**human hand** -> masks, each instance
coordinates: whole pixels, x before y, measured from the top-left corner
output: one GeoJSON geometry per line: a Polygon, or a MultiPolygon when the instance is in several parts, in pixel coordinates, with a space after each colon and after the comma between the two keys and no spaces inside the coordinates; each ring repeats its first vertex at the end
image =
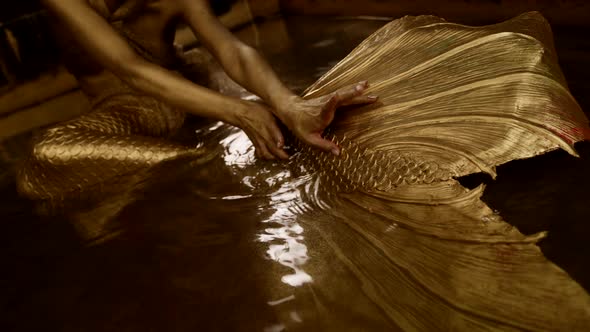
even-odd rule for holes
{"type": "Polygon", "coordinates": [[[242,129],[247,135],[255,147],[257,157],[268,159],[288,159],[288,154],[283,150],[284,144],[284,139],[282,133],[270,108],[260,103],[256,102],[247,101],[243,110],[238,115],[232,123],[242,129]]]}
{"type": "Polygon", "coordinates": [[[283,123],[300,139],[306,143],[325,151],[329,151],[338,156],[341,150],[335,143],[322,137],[323,132],[329,124],[333,121],[335,113],[338,107],[352,105],[368,104],[377,101],[378,97],[370,95],[363,95],[364,91],[368,88],[368,82],[364,81],[338,90],[330,94],[312,99],[307,100],[294,96],[281,107],[281,109],[277,110],[277,114],[283,123]]]}

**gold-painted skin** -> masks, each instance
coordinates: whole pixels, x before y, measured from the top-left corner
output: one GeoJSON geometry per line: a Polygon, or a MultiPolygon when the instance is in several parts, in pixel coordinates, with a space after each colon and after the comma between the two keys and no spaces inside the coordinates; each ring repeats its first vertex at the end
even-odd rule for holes
{"type": "MultiPolygon", "coordinates": [[[[120,181],[122,175],[136,173],[164,160],[187,154],[199,157],[203,151],[166,140],[183,126],[185,117],[184,113],[153,98],[137,92],[111,73],[101,70],[99,66],[89,58],[88,54],[72,40],[68,32],[57,29],[59,40],[64,46],[64,59],[66,65],[79,81],[92,106],[89,113],[71,121],[55,125],[36,134],[32,142],[32,152],[19,172],[17,185],[20,193],[32,199],[43,203],[44,207],[63,209],[67,200],[84,200],[90,195],[99,199],[112,191],[108,189],[120,181]]],[[[153,43],[146,38],[132,32],[125,24],[125,20],[140,13],[146,1],[131,0],[122,2],[118,9],[111,14],[104,1],[89,1],[90,5],[113,26],[138,54],[150,62],[172,69],[181,63],[171,48],[158,48],[159,43],[153,43]]]]}
{"type": "MultiPolygon", "coordinates": [[[[569,275],[544,257],[536,244],[545,234],[522,235],[480,200],[484,187],[467,191],[454,178],[481,171],[496,176],[495,167],[512,160],[531,157],[560,148],[574,155],[573,143],[590,138],[588,121],[569,91],[557,62],[550,27],[539,13],[528,13],[503,23],[482,27],[461,26],[430,16],[407,17],[391,22],[365,40],[304,93],[305,99],[327,94],[365,78],[371,82],[369,92],[380,97],[379,103],[342,112],[335,120],[328,134],[343,147],[340,157],[325,153],[295,141],[296,152],[291,158],[291,166],[305,168],[309,176],[304,192],[301,207],[285,208],[306,233],[299,241],[308,243],[313,260],[293,259],[282,263],[295,271],[293,277],[280,280],[294,287],[290,297],[269,305],[283,314],[280,325],[287,330],[350,330],[358,329],[415,331],[538,330],[584,331],[590,324],[590,296],[569,275]],[[297,319],[286,316],[297,308],[297,319]],[[304,301],[299,307],[290,302],[304,301]]],[[[31,198],[45,200],[63,199],[71,190],[89,190],[105,179],[123,176],[166,160],[193,153],[199,158],[199,149],[178,146],[163,138],[180,126],[182,115],[148,98],[125,93],[98,104],[91,114],[43,132],[36,141],[33,155],[19,178],[20,190],[31,198]]],[[[301,248],[301,243],[291,241],[291,248],[301,248]]],[[[248,321],[239,326],[247,331],[248,321]]]]}

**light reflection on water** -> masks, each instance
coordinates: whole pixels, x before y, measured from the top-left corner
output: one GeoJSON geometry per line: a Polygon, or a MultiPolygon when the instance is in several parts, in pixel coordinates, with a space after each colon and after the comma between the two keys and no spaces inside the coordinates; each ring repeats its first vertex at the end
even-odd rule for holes
{"type": "MultiPolygon", "coordinates": [[[[290,269],[290,273],[282,276],[281,281],[286,284],[295,287],[301,286],[312,281],[311,275],[304,271],[304,266],[309,259],[307,246],[304,241],[304,229],[297,221],[297,215],[307,207],[302,199],[301,190],[309,189],[310,177],[305,175],[295,178],[285,163],[262,162],[256,160],[254,148],[244,131],[236,130],[219,141],[224,148],[223,159],[226,165],[239,173],[242,184],[254,191],[259,191],[262,185],[270,190],[265,193],[269,200],[268,206],[261,207],[261,209],[275,211],[268,217],[260,222],[267,225],[257,237],[259,241],[268,245],[266,252],[268,258],[290,269]],[[251,169],[255,169],[255,174],[249,173],[251,169]]],[[[224,200],[250,199],[253,195],[229,195],[218,198],[224,200]]],[[[216,125],[210,128],[211,133],[222,127],[216,125]]]]}
{"type": "Polygon", "coordinates": [[[246,134],[242,131],[237,131],[234,133],[229,135],[220,142],[225,148],[224,150],[223,158],[227,166],[234,166],[243,167],[254,164],[255,160],[255,151],[253,146],[246,134]]]}
{"type": "MultiPolygon", "coordinates": [[[[298,158],[291,158],[291,162],[274,162],[257,160],[253,146],[246,134],[238,129],[220,123],[204,126],[196,135],[208,142],[219,142],[222,148],[220,161],[214,167],[226,168],[219,172],[222,176],[213,180],[215,186],[230,183],[225,193],[216,197],[208,196],[222,207],[227,206],[229,211],[236,211],[236,215],[230,214],[228,218],[237,223],[256,225],[251,229],[239,234],[254,240],[256,253],[249,253],[266,260],[267,267],[272,266],[266,273],[268,280],[261,281],[263,306],[257,311],[262,312],[269,308],[280,319],[268,321],[263,331],[305,330],[320,318],[315,315],[316,299],[312,294],[325,285],[325,276],[317,266],[325,264],[317,249],[318,234],[316,229],[306,223],[310,219],[301,219],[302,215],[329,208],[329,203],[320,199],[323,185],[319,177],[312,177],[305,164],[298,163],[298,158]]],[[[293,45],[299,45],[292,52],[282,53],[274,59],[281,77],[286,79],[286,84],[295,91],[302,91],[328,70],[353,48],[365,35],[356,36],[357,29],[353,37],[346,35],[346,45],[329,31],[316,38],[301,40],[294,35],[293,45]],[[309,62],[297,51],[305,48],[318,48],[318,57],[309,58],[309,62]]],[[[228,88],[229,94],[246,100],[257,101],[258,98],[244,91],[237,92],[228,88]]],[[[249,287],[245,282],[237,288],[249,287]]],[[[262,267],[252,267],[256,270],[262,267]]]]}
{"type": "MultiPolygon", "coordinates": [[[[285,181],[276,192],[273,193],[270,197],[272,207],[275,211],[264,223],[270,224],[271,227],[266,228],[263,233],[259,234],[259,241],[270,244],[267,251],[268,257],[282,265],[290,268],[293,273],[283,276],[281,280],[284,283],[296,287],[312,281],[312,277],[304,271],[303,267],[309,258],[308,256],[307,247],[304,242],[304,230],[301,225],[296,220],[297,210],[302,208],[306,205],[301,199],[300,189],[291,181],[285,181]]],[[[280,175],[286,180],[288,171],[280,175]]]]}

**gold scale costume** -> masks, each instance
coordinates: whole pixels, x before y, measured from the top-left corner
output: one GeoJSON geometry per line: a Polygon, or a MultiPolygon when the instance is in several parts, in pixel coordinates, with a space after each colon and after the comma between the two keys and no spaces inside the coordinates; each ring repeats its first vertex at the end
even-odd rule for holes
{"type": "MultiPolygon", "coordinates": [[[[151,97],[138,93],[113,76],[113,86],[96,97],[91,99],[91,111],[77,119],[56,125],[38,134],[33,140],[33,152],[19,175],[18,187],[20,192],[35,200],[41,201],[51,206],[60,206],[69,199],[74,199],[94,190],[102,184],[114,181],[122,175],[137,172],[164,160],[183,155],[200,155],[199,150],[178,144],[164,138],[173,134],[183,125],[185,114],[151,97]]],[[[90,1],[94,8],[110,22],[139,54],[148,60],[169,69],[175,69],[179,64],[175,55],[170,52],[162,57],[155,57],[149,44],[124,27],[123,21],[141,9],[142,1],[127,1],[111,15],[102,1],[90,1]]],[[[72,40],[66,40],[63,44],[69,44],[64,55],[66,63],[75,75],[94,73],[101,70],[82,60],[89,56],[82,50],[72,46],[72,40]]]]}

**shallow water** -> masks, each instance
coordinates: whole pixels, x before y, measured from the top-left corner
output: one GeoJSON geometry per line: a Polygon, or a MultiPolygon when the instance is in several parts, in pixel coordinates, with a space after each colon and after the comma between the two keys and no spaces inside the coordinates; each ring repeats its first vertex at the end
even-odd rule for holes
{"type": "MultiPolygon", "coordinates": [[[[9,176],[3,177],[2,231],[4,263],[2,317],[10,330],[100,331],[105,330],[146,331],[238,330],[371,331],[397,330],[401,324],[390,321],[377,298],[409,300],[417,314],[446,308],[450,327],[462,310],[451,308],[425,288],[374,288],[370,278],[405,280],[407,270],[383,261],[377,249],[370,251],[367,239],[354,236],[350,229],[365,218],[361,215],[351,223],[340,222],[338,218],[344,203],[322,193],[320,183],[298,164],[257,161],[245,134],[225,125],[195,122],[186,126],[182,139],[194,140],[195,134],[220,154],[205,167],[196,167],[183,160],[168,162],[154,170],[152,178],[141,185],[141,189],[112,198],[101,210],[77,212],[72,216],[80,224],[94,224],[103,216],[116,235],[111,240],[87,248],[72,226],[61,218],[38,218],[33,215],[27,202],[16,198],[9,176]],[[346,260],[370,262],[364,271],[354,270],[346,260]],[[321,216],[326,209],[334,218],[321,216]]],[[[473,176],[461,180],[469,187],[482,181],[491,183],[483,198],[509,222],[526,234],[549,229],[551,235],[540,244],[548,257],[575,278],[586,290],[590,289],[590,275],[584,263],[590,256],[585,240],[590,233],[587,223],[590,179],[590,150],[587,144],[577,144],[582,159],[578,160],[559,152],[525,161],[512,162],[498,169],[498,180],[493,183],[484,177],[473,176]]],[[[260,47],[292,88],[301,91],[350,51],[359,42],[385,22],[375,21],[296,18],[274,21],[258,27],[260,47]]],[[[574,83],[586,69],[573,61],[562,64],[567,77],[571,72],[574,83]]],[[[21,141],[6,142],[7,156],[17,160],[21,141]]],[[[382,224],[379,218],[374,217],[381,233],[400,232],[396,223],[382,224]]],[[[588,98],[576,91],[587,91],[581,83],[570,87],[584,108],[588,98]]],[[[239,34],[255,43],[253,29],[245,29],[239,34]]],[[[420,244],[404,243],[408,250],[420,250],[420,244]]],[[[570,49],[561,46],[566,58],[570,49]]],[[[441,273],[439,279],[452,278],[441,273]]],[[[574,39],[570,47],[580,44],[574,39]]]]}

